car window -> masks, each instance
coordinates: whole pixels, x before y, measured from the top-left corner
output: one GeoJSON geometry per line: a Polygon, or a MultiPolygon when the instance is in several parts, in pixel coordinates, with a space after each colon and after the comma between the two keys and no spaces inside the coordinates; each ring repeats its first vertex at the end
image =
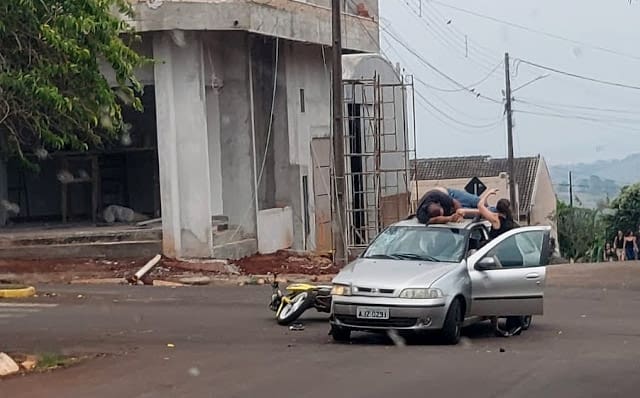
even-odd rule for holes
{"type": "Polygon", "coordinates": [[[463,230],[445,228],[413,227],[398,226],[389,228],[382,232],[363,254],[363,258],[384,258],[402,260],[420,260],[436,262],[458,262],[462,259],[466,245],[466,234],[463,230]]]}
{"type": "Polygon", "coordinates": [[[470,232],[469,239],[469,250],[478,250],[486,244],[487,239],[483,229],[479,228],[475,228],[470,232]]]}
{"type": "Polygon", "coordinates": [[[542,252],[545,233],[542,231],[527,231],[512,236],[501,242],[489,252],[488,256],[493,256],[502,268],[528,267],[543,266],[543,259],[542,252]]]}

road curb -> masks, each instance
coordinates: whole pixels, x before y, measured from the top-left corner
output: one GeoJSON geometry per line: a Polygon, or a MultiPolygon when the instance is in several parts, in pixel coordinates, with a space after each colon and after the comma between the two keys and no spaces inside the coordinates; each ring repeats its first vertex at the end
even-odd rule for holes
{"type": "Polygon", "coordinates": [[[30,286],[19,286],[15,285],[10,287],[0,287],[0,298],[25,298],[30,297],[35,295],[36,291],[34,287],[30,286]]]}

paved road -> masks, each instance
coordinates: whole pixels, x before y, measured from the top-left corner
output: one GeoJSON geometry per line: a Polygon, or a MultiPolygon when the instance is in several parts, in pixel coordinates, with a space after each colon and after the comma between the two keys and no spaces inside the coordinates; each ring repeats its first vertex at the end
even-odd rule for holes
{"type": "Polygon", "coordinates": [[[476,397],[637,397],[640,384],[640,292],[636,290],[552,287],[547,289],[546,316],[534,320],[532,329],[520,336],[507,339],[493,337],[487,327],[478,326],[466,331],[467,336],[458,347],[439,346],[420,341],[404,347],[394,346],[387,338],[358,335],[352,345],[331,344],[325,317],[313,313],[304,320],[305,331],[294,332],[276,325],[266,307],[269,291],[267,286],[237,287],[172,288],[112,286],[58,286],[43,289],[57,293],[57,297],[42,297],[15,305],[5,300],[0,307],[0,346],[23,351],[59,351],[71,353],[109,353],[106,357],[97,358],[67,370],[0,381],[2,397],[288,397],[352,397],[427,396],[452,397],[472,394],[476,397]]]}

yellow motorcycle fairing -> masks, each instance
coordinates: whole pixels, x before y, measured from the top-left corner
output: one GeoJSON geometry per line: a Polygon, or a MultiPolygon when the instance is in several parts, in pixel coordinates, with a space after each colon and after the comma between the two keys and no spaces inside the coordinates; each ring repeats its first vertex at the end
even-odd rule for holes
{"type": "Polygon", "coordinates": [[[280,305],[276,312],[276,317],[278,317],[283,307],[290,302],[292,298],[296,296],[296,293],[307,291],[311,291],[318,288],[314,285],[303,283],[295,283],[286,287],[286,290],[291,292],[295,294],[284,296],[282,297],[280,305]]]}
{"type": "Polygon", "coordinates": [[[304,283],[295,283],[286,287],[286,290],[291,292],[298,293],[300,292],[313,290],[317,288],[315,285],[308,284],[304,283]]]}

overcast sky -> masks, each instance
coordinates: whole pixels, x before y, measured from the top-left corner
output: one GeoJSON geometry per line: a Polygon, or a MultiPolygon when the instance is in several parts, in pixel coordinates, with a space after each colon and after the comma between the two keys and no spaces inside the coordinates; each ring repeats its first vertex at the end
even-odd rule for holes
{"type": "MultiPolygon", "coordinates": [[[[640,87],[640,3],[629,4],[629,0],[544,0],[526,1],[500,0],[422,0],[422,16],[418,15],[420,0],[380,0],[382,26],[389,32],[381,28],[381,47],[384,54],[394,62],[399,62],[406,71],[437,90],[416,82],[416,89],[424,98],[417,98],[416,115],[418,138],[418,157],[485,154],[500,158],[506,155],[505,124],[500,122],[503,106],[464,90],[450,92],[460,88],[424,65],[415,55],[398,43],[397,38],[438,69],[465,86],[483,80],[503,59],[507,50],[514,59],[525,60],[584,76],[640,87]],[[579,44],[530,32],[449,8],[445,4],[585,43],[579,44]],[[465,34],[469,40],[465,50],[465,34]],[[596,50],[597,46],[609,51],[596,50]]],[[[516,61],[512,65],[512,89],[547,73],[547,77],[514,92],[514,109],[546,114],[546,116],[515,113],[515,156],[542,154],[550,164],[557,164],[619,158],[640,151],[640,90],[606,86],[545,71],[516,61]],[[594,108],[590,109],[570,107],[565,105],[594,108]]],[[[474,88],[485,97],[501,100],[504,86],[504,70],[501,64],[489,78],[474,88]]]]}

